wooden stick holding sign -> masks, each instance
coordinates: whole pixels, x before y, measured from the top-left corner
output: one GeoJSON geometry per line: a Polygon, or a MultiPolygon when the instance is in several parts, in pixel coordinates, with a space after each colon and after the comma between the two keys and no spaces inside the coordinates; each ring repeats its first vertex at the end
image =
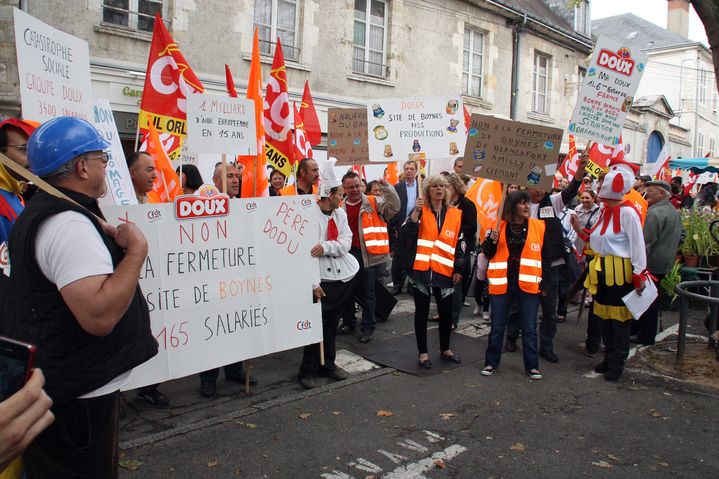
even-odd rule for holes
{"type": "Polygon", "coordinates": [[[323,366],[325,365],[325,358],[324,343],[323,341],[319,343],[320,347],[320,365],[323,366]]]}
{"type": "Polygon", "coordinates": [[[63,193],[59,190],[28,170],[20,166],[2,153],[0,153],[0,164],[16,173],[28,181],[33,183],[39,188],[47,193],[67,201],[86,210],[104,226],[107,225],[106,221],[96,215],[63,193]]]}
{"type": "Polygon", "coordinates": [[[502,183],[502,193],[500,198],[498,211],[497,213],[497,217],[495,225],[495,230],[499,233],[500,226],[504,209],[505,201],[507,193],[508,185],[507,183],[502,183]]]}
{"type": "Polygon", "coordinates": [[[223,194],[227,194],[227,165],[226,154],[222,154],[222,165],[221,169],[222,173],[222,192],[223,194]]]}

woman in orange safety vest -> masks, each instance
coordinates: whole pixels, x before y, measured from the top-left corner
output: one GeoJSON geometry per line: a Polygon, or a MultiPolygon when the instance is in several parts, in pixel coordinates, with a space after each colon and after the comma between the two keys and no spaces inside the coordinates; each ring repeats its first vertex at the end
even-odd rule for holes
{"type": "Polygon", "coordinates": [[[545,224],[542,220],[529,219],[530,211],[530,196],[525,190],[507,194],[504,210],[504,219],[501,223],[499,231],[493,230],[482,246],[483,253],[489,260],[487,275],[491,313],[491,326],[485,360],[485,366],[481,374],[487,376],[492,375],[499,366],[505,329],[507,324],[511,305],[517,306],[522,327],[522,345],[525,372],[535,381],[543,378],[538,366],[537,327],[537,315],[540,302],[542,271],[548,265],[547,244],[544,240],[545,232],[545,224]]]}
{"type": "Polygon", "coordinates": [[[414,289],[415,317],[415,330],[419,357],[418,366],[425,369],[432,367],[427,348],[427,325],[431,295],[435,296],[439,316],[440,356],[443,360],[459,363],[461,359],[450,350],[450,339],[452,324],[452,307],[454,288],[461,280],[461,274],[466,246],[461,234],[461,211],[457,208],[449,206],[445,179],[439,175],[434,175],[425,180],[422,189],[422,198],[418,198],[415,207],[403,225],[400,233],[403,240],[410,242],[416,238],[417,244],[416,253],[411,259],[412,263],[407,269],[411,270],[410,282],[414,289]]]}

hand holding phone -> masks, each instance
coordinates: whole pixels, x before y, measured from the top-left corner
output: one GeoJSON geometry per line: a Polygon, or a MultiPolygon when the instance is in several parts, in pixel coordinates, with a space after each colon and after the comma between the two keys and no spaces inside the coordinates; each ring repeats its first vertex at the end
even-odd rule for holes
{"type": "Polygon", "coordinates": [[[4,401],[22,388],[25,383],[29,380],[34,364],[36,350],[35,346],[27,343],[0,336],[0,401],[4,401]]]}

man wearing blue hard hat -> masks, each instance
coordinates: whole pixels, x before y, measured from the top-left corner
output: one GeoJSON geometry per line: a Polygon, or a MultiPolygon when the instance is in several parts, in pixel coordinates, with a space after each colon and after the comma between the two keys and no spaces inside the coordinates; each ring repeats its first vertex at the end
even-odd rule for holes
{"type": "Polygon", "coordinates": [[[27,147],[30,170],[69,197],[73,202],[39,191],[18,217],[9,237],[9,251],[15,315],[11,328],[12,337],[37,345],[36,363],[46,375],[45,390],[53,401],[54,424],[37,437],[24,454],[27,477],[81,477],[116,478],[117,473],[119,389],[127,382],[132,369],[155,355],[159,347],[151,332],[148,308],[137,282],[147,254],[147,242],[140,230],[132,224],[123,224],[116,228],[104,222],[97,201],[105,192],[105,171],[109,157],[105,151],[110,145],[89,122],[71,117],[59,117],[42,124],[30,136],[27,147]]]}

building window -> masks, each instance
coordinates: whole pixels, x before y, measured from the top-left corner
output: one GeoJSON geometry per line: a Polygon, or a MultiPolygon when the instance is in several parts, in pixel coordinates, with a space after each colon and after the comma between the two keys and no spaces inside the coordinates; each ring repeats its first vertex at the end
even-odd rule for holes
{"type": "Polygon", "coordinates": [[[462,89],[463,94],[469,96],[478,97],[482,96],[483,53],[484,35],[477,31],[465,28],[464,33],[463,58],[462,89]]]}
{"type": "Polygon", "coordinates": [[[297,43],[297,0],[255,0],[254,9],[254,24],[258,29],[261,54],[270,56],[274,55],[276,41],[279,36],[282,47],[283,54],[286,59],[297,61],[299,57],[299,49],[297,43]]]}
{"type": "Polygon", "coordinates": [[[388,72],[385,64],[386,54],[387,3],[383,0],[354,0],[354,7],[353,61],[352,66],[353,72],[386,78],[388,72]]]}
{"type": "Polygon", "coordinates": [[[696,153],[695,157],[700,158],[704,156],[704,135],[702,131],[698,131],[697,138],[697,144],[695,148],[696,152],[696,153]]]}
{"type": "Polygon", "coordinates": [[[702,104],[706,104],[707,100],[707,92],[708,74],[707,70],[703,69],[699,70],[698,95],[698,102],[702,104]]]}
{"type": "Polygon", "coordinates": [[[532,111],[547,115],[548,113],[548,90],[549,68],[550,60],[548,56],[537,53],[535,53],[534,58],[533,86],[532,97],[532,111]]]}
{"type": "Polygon", "coordinates": [[[719,110],[719,96],[717,92],[717,88],[715,84],[714,87],[712,91],[712,111],[716,114],[719,110]]]}
{"type": "Polygon", "coordinates": [[[155,13],[163,13],[163,0],[103,0],[103,22],[109,24],[128,28],[134,30],[145,32],[152,32],[154,27],[154,21],[155,13]]]}
{"type": "Polygon", "coordinates": [[[715,149],[716,146],[714,137],[709,137],[708,144],[708,149],[707,153],[711,156],[717,156],[717,153],[715,149]]]}
{"type": "Polygon", "coordinates": [[[580,1],[576,3],[574,13],[574,30],[579,33],[589,37],[590,31],[590,11],[588,1],[584,0],[580,0],[580,1]]]}

